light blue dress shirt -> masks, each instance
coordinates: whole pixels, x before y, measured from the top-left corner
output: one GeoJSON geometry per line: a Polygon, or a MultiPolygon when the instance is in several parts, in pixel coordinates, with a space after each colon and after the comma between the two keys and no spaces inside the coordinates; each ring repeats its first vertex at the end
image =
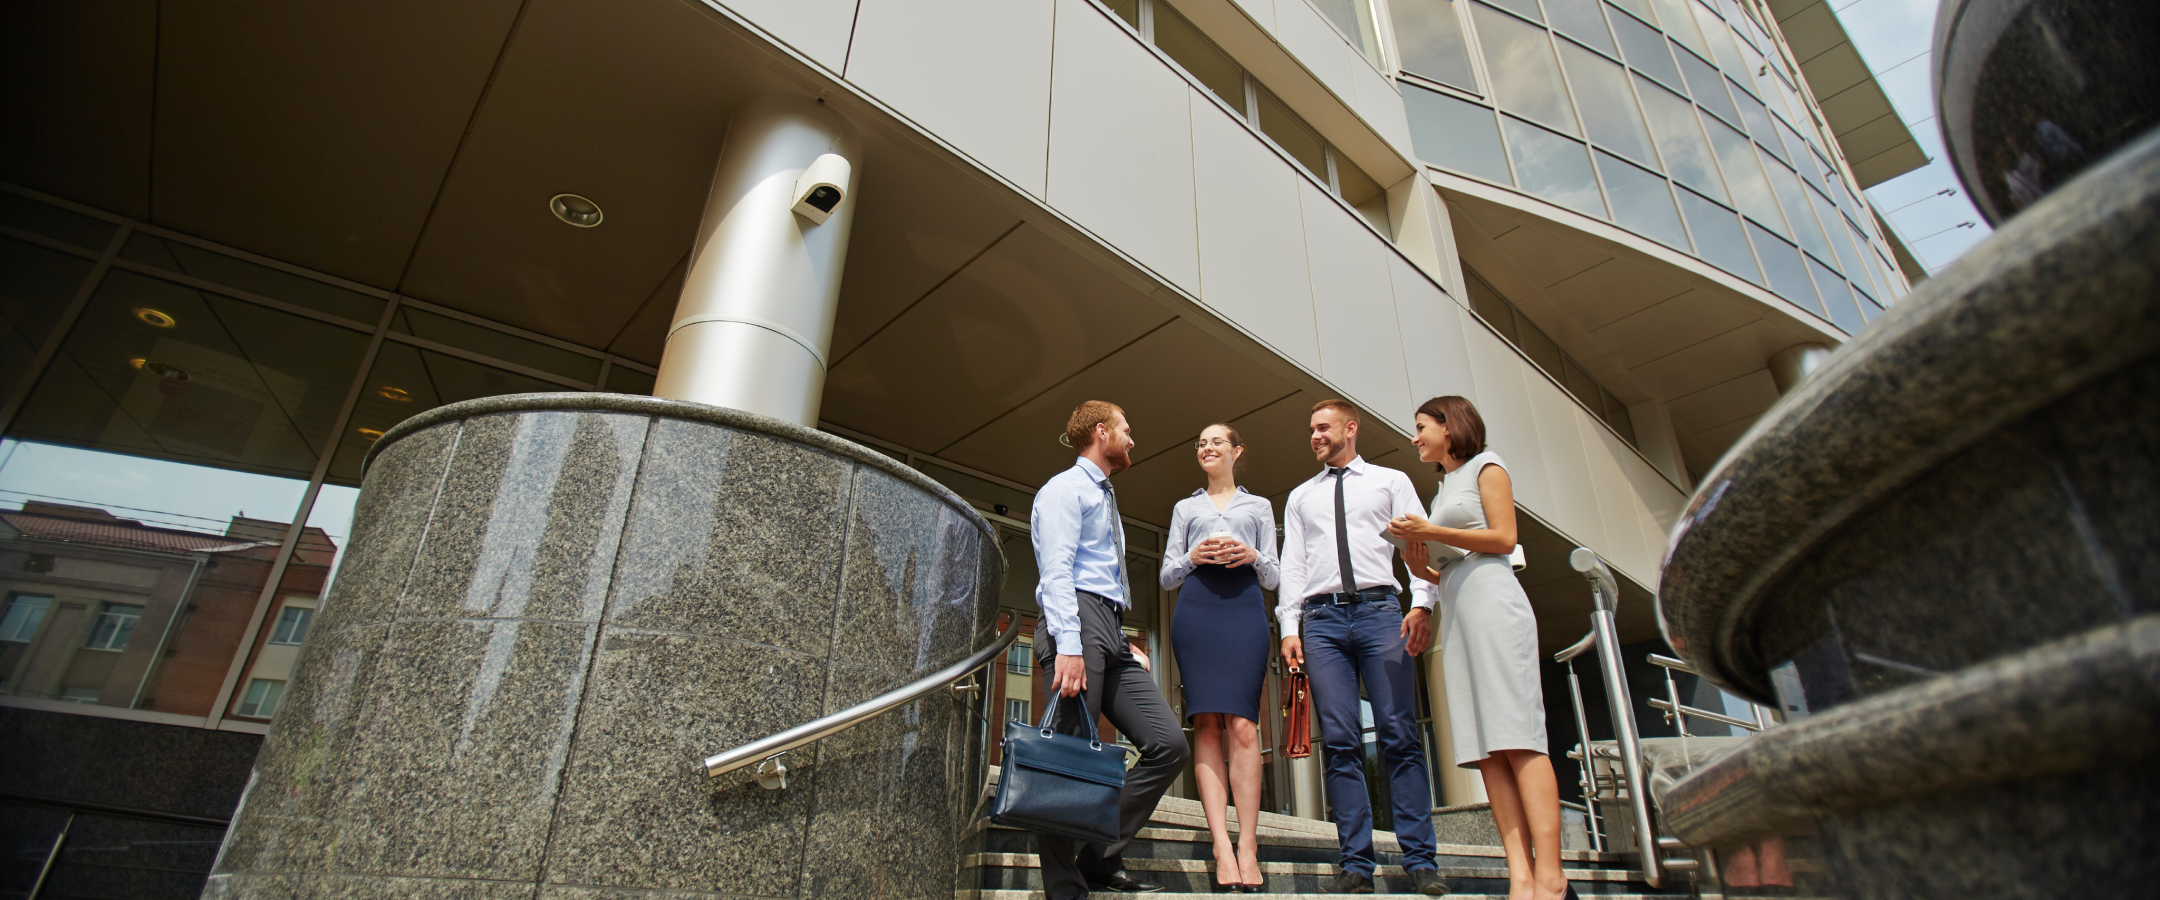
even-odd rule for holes
{"type": "Polygon", "coordinates": [[[1077,591],[1087,591],[1113,600],[1121,611],[1131,605],[1125,594],[1116,533],[1111,530],[1122,526],[1113,516],[1106,475],[1091,460],[1081,457],[1068,469],[1047,481],[1034,498],[1031,515],[1032,539],[1040,576],[1035,598],[1042,613],[1042,629],[1055,640],[1059,655],[1082,655],[1077,591]]]}
{"type": "Polygon", "coordinates": [[[1203,488],[1175,505],[1159,578],[1162,589],[1177,589],[1197,566],[1190,558],[1191,548],[1217,532],[1227,532],[1259,553],[1259,558],[1251,565],[1263,589],[1276,590],[1280,578],[1273,508],[1267,500],[1254,496],[1241,486],[1225,508],[1219,510],[1203,488]]]}

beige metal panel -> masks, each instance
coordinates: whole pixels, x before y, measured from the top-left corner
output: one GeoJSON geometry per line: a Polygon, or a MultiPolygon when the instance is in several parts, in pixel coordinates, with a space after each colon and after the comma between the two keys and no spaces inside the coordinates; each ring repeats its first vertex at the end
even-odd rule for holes
{"type": "Polygon", "coordinates": [[[694,239],[731,114],[747,97],[766,92],[803,93],[776,69],[725,66],[750,45],[702,9],[647,3],[623,5],[546,0],[527,7],[435,201],[399,289],[409,295],[589,347],[610,343],[686,253],[694,239]],[[599,205],[606,216],[597,228],[573,228],[548,213],[548,199],[560,191],[584,195],[599,205]],[[572,58],[592,60],[590,66],[565,66],[572,58]],[[685,115],[685,110],[712,110],[711,116],[685,115]]]}
{"type": "Polygon", "coordinates": [[[1492,243],[1524,263],[1524,276],[1540,288],[1546,288],[1603,265],[1614,258],[1615,254],[1610,247],[1565,238],[1563,229],[1545,225],[1515,229],[1494,239],[1492,243]]]}
{"type": "Polygon", "coordinates": [[[1020,221],[1011,209],[988,198],[983,184],[950,166],[918,158],[889,153],[869,159],[855,198],[845,201],[858,203],[830,356],[840,359],[951,275],[1011,232],[1020,221]]]}
{"type": "MultiPolygon", "coordinates": [[[[823,418],[843,427],[932,453],[944,448],[1168,321],[1172,317],[1153,299],[1134,290],[1092,259],[1084,258],[1033,227],[1023,226],[923,299],[844,359],[836,360],[827,377],[823,418]]],[[[1054,440],[1061,423],[1046,439],[1054,440]]]]}
{"type": "Polygon", "coordinates": [[[1412,407],[1436,396],[1455,394],[1477,401],[1462,332],[1471,325],[1463,318],[1468,314],[1449,299],[1421,271],[1402,258],[1389,253],[1389,264],[1412,407]]]}
{"type": "MultiPolygon", "coordinates": [[[[1276,15],[1276,0],[1233,0],[1252,20],[1270,31],[1274,30],[1276,15]]],[[[1284,2],[1300,2],[1300,0],[1284,0],[1284,2]]]]}
{"type": "Polygon", "coordinates": [[[0,82],[0,109],[6,110],[9,139],[0,142],[0,178],[137,219],[148,217],[158,8],[156,0],[110,0],[106,2],[12,3],[0,7],[0,34],[15,34],[18,42],[37,44],[34,50],[18,45],[8,55],[0,82]]]}
{"type": "Polygon", "coordinates": [[[857,13],[857,0],[706,0],[731,10],[804,55],[835,72],[842,70],[847,62],[850,31],[857,13]]]}
{"type": "Polygon", "coordinates": [[[1596,485],[1581,435],[1580,410],[1563,389],[1534,371],[1525,375],[1532,416],[1547,466],[1546,473],[1553,493],[1552,503],[1538,512],[1573,539],[1606,555],[1614,545],[1631,546],[1640,540],[1633,538],[1621,542],[1610,535],[1601,513],[1596,485]]]}
{"type": "Polygon", "coordinates": [[[1339,98],[1348,101],[1355,97],[1352,66],[1365,67],[1366,63],[1324,16],[1304,0],[1281,0],[1277,5],[1275,35],[1285,49],[1339,98]]]}
{"type": "Polygon", "coordinates": [[[1039,198],[1045,192],[1054,0],[970,0],[933,4],[896,0],[862,0],[845,74],[848,80],[896,109],[902,115],[1039,198]]]}
{"type": "Polygon", "coordinates": [[[1712,340],[1701,342],[1630,369],[1630,374],[1651,390],[1654,396],[1677,397],[1765,368],[1770,357],[1783,348],[1811,339],[1808,332],[1767,318],[1750,323],[1712,340]]]}
{"type": "Polygon", "coordinates": [[[1385,420],[1409,432],[1412,410],[1385,244],[1333,199],[1302,179],[1298,180],[1320,344],[1321,374],[1367,412],[1369,418],[1385,420]]]}
{"type": "Polygon", "coordinates": [[[1742,419],[1751,420],[1775,403],[1779,394],[1767,367],[1667,402],[1667,407],[1676,426],[1689,432],[1698,433],[1742,419]]]}
{"type": "Polygon", "coordinates": [[[1585,328],[1594,332],[1605,325],[1655,305],[1691,289],[1691,283],[1685,273],[1672,266],[1639,263],[1623,258],[1616,258],[1551,286],[1546,290],[1553,299],[1576,311],[1576,318],[1585,328]]]}
{"type": "Polygon", "coordinates": [[[1677,521],[1689,498],[1689,494],[1675,487],[1648,463],[1632,453],[1614,453],[1631,488],[1633,495],[1641,505],[1641,513],[1652,526],[1646,533],[1661,553],[1664,537],[1677,521]]]}
{"type": "Polygon", "coordinates": [[[1311,371],[1320,371],[1321,364],[1298,187],[1301,179],[1286,162],[1214,104],[1194,99],[1193,127],[1195,166],[1202,301],[1216,312],[1311,371]]]}
{"type": "Polygon", "coordinates": [[[1039,484],[1072,463],[1073,452],[1056,441],[1073,409],[1088,399],[1108,400],[1124,408],[1136,440],[1134,473],[1147,468],[1147,477],[1119,476],[1121,513],[1146,521],[1167,524],[1171,505],[1206,480],[1195,464],[1190,443],[1207,424],[1250,414],[1293,392],[1288,382],[1269,376],[1259,364],[1185,320],[1176,320],[1138,339],[943,450],[939,456],[1027,484],[1039,484]]]}
{"type": "Polygon", "coordinates": [[[1599,548],[1601,554],[1616,562],[1620,570],[1637,581],[1654,588],[1657,582],[1656,559],[1644,538],[1639,518],[1643,502],[1637,495],[1637,488],[1626,475],[1621,458],[1635,459],[1634,451],[1579,409],[1577,421],[1609,549],[1599,548]]]}
{"type": "Polygon", "coordinates": [[[1360,58],[1352,68],[1352,80],[1355,93],[1351,98],[1354,111],[1383,138],[1390,142],[1398,153],[1415,159],[1407,117],[1407,110],[1399,90],[1394,83],[1360,58]]]}
{"type": "MultiPolygon", "coordinates": [[[[395,288],[521,4],[516,0],[443,3],[432,0],[386,0],[367,4],[228,4],[177,2],[160,4],[153,197],[156,224],[386,289],[395,288]],[[334,236],[296,223],[334,223],[334,236]]],[[[545,217],[545,195],[530,200],[530,209],[545,217]]],[[[556,137],[579,131],[559,123],[556,137]]]]}
{"type": "Polygon", "coordinates": [[[1133,39],[1129,32],[1088,0],[1058,0],[1047,201],[1101,238],[1191,294],[1200,294],[1191,131],[1191,104],[1187,83],[1133,39]]]}
{"type": "Polygon", "coordinates": [[[1597,328],[1591,332],[1608,350],[1614,362],[1627,367],[1637,366],[1725,333],[1767,316],[1768,310],[1755,304],[1741,303],[1711,295],[1707,290],[1698,289],[1689,291],[1597,328]]]}
{"type": "Polygon", "coordinates": [[[1539,434],[1534,424],[1526,377],[1538,377],[1528,372],[1529,364],[1491,330],[1466,318],[1465,342],[1477,391],[1477,407],[1486,424],[1488,448],[1498,453],[1511,468],[1518,503],[1542,515],[1554,509],[1554,492],[1539,434]]]}

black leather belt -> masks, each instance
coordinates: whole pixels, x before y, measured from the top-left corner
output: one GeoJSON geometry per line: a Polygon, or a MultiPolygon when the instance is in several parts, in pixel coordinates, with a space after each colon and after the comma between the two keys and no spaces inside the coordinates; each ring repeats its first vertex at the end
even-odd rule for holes
{"type": "Polygon", "coordinates": [[[1308,596],[1305,600],[1306,605],[1333,606],[1352,605],[1367,602],[1376,602],[1396,599],[1398,593],[1397,589],[1391,587],[1368,588],[1348,593],[1341,592],[1327,593],[1308,596]]]}

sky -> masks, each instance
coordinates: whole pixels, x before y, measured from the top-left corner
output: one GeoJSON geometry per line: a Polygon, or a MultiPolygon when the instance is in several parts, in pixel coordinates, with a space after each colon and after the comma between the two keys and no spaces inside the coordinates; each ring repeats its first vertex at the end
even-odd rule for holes
{"type": "Polygon", "coordinates": [[[1868,197],[1923,266],[1933,273],[1950,264],[1991,233],[1951,169],[1934,113],[1932,44],[1938,0],[1824,0],[1831,3],[1850,39],[1931,163],[1867,190],[1868,197]]]}

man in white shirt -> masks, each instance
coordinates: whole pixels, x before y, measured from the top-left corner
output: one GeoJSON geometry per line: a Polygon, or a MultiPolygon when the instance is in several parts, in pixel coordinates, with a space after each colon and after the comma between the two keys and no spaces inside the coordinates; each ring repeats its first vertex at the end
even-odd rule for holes
{"type": "Polygon", "coordinates": [[[1321,732],[1327,793],[1338,832],[1340,873],[1327,888],[1330,893],[1371,893],[1376,862],[1371,834],[1373,821],[1364,773],[1360,680],[1371,705],[1373,723],[1392,798],[1394,827],[1414,889],[1435,896],[1448,891],[1437,873],[1428,775],[1416,718],[1414,656],[1431,645],[1433,596],[1420,590],[1408,615],[1402,613],[1392,564],[1394,549],[1382,536],[1395,516],[1424,513],[1411,482],[1403,472],[1366,463],[1356,452],[1359,411],[1345,400],[1333,399],[1316,404],[1309,419],[1311,448],[1325,469],[1292,491],[1286,504],[1277,615],[1283,637],[1282,655],[1287,666],[1304,666],[1311,681],[1321,732]]]}
{"type": "MultiPolygon", "coordinates": [[[[1120,626],[1121,614],[1131,608],[1131,589],[1116,498],[1108,477],[1130,466],[1134,442],[1122,409],[1101,400],[1082,403],[1069,418],[1066,437],[1079,456],[1072,466],[1043,484],[1031,507],[1031,534],[1040,575],[1036,595],[1042,613],[1035,645],[1039,670],[1051,673],[1052,704],[1084,693],[1087,713],[1104,717],[1140,750],[1139,760],[1128,770],[1120,799],[1120,840],[1112,844],[1085,844],[1050,834],[1037,835],[1044,890],[1050,900],[1079,900],[1095,890],[1136,893],[1162,890],[1159,885],[1134,879],[1123,870],[1122,854],[1191,756],[1180,722],[1153,681],[1146,653],[1128,641],[1120,626]]],[[[1058,709],[1058,729],[1078,734],[1086,728],[1077,708],[1058,709]]]]}

